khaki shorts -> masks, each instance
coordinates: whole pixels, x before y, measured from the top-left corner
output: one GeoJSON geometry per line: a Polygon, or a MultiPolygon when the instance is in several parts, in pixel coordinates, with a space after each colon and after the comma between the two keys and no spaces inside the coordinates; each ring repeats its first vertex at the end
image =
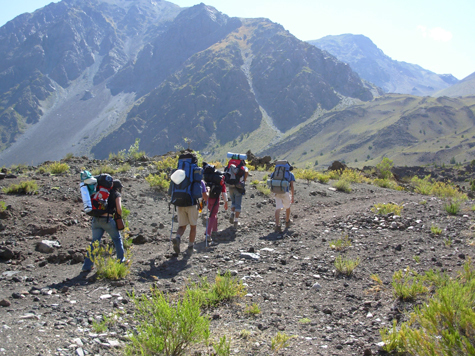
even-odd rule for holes
{"type": "Polygon", "coordinates": [[[283,193],[275,194],[275,198],[276,210],[279,210],[285,208],[285,209],[289,209],[291,205],[291,200],[289,191],[285,193],[283,193]]]}
{"type": "Polygon", "coordinates": [[[188,225],[192,226],[196,226],[197,225],[198,217],[198,210],[196,205],[192,205],[194,206],[182,207],[178,207],[177,209],[178,223],[179,227],[188,225]]]}

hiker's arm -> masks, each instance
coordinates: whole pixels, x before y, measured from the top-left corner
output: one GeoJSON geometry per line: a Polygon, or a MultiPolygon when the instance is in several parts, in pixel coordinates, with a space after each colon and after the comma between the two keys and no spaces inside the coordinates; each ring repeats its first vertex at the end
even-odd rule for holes
{"type": "Polygon", "coordinates": [[[246,182],[248,175],[248,170],[246,170],[244,176],[244,182],[246,182]]]}
{"type": "Polygon", "coordinates": [[[121,197],[117,197],[116,200],[116,211],[118,215],[122,215],[122,214],[121,197]]]}
{"type": "Polygon", "coordinates": [[[227,194],[226,192],[222,192],[222,198],[224,202],[224,209],[226,210],[228,209],[227,194]]]}
{"type": "Polygon", "coordinates": [[[294,185],[292,180],[290,183],[291,199],[291,203],[294,203],[294,185]]]}
{"type": "Polygon", "coordinates": [[[202,197],[203,201],[207,202],[208,200],[208,191],[206,186],[204,182],[202,181],[201,180],[202,193],[202,197]]]}

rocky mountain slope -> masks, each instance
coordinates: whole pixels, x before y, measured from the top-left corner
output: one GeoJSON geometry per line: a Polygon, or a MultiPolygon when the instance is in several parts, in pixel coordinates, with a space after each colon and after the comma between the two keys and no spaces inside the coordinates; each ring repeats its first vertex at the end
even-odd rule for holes
{"type": "Polygon", "coordinates": [[[110,152],[129,147],[138,137],[148,154],[163,153],[182,143],[184,136],[192,139],[197,148],[203,149],[211,141],[224,144],[258,128],[264,117],[279,130],[285,131],[308,119],[318,110],[331,109],[348,97],[366,101],[373,99],[372,88],[366,84],[346,65],[291,35],[280,26],[266,19],[252,20],[233,18],[203,4],[183,9],[165,1],[87,0],[63,0],[32,13],[19,16],[0,29],[0,149],[8,148],[0,153],[0,158],[3,164],[25,163],[29,164],[60,159],[70,152],[78,155],[94,153],[97,158],[105,158],[110,152]]]}
{"type": "Polygon", "coordinates": [[[361,167],[368,164],[376,165],[385,156],[391,159],[398,165],[448,164],[452,159],[458,162],[466,162],[475,159],[475,97],[450,98],[446,97],[433,98],[391,94],[380,97],[370,102],[352,106],[339,111],[332,111],[306,123],[274,145],[258,152],[263,155],[285,158],[291,161],[312,166],[318,162],[319,166],[328,167],[334,158],[361,167]]]}
{"type": "Polygon", "coordinates": [[[443,96],[453,97],[468,96],[475,96],[475,73],[472,74],[463,79],[459,82],[445,89],[443,89],[432,95],[436,97],[443,96]]]}
{"type": "MultiPolygon", "coordinates": [[[[455,216],[448,216],[440,199],[415,193],[390,190],[367,184],[353,184],[351,193],[337,192],[328,184],[296,181],[296,198],[292,210],[293,226],[281,233],[274,233],[273,199],[248,186],[244,197],[241,227],[236,230],[228,223],[229,213],[220,208],[218,245],[209,249],[204,246],[204,226],[199,224],[194,255],[189,259],[173,256],[169,238],[172,227],[172,214],[164,194],[151,188],[143,177],[156,170],[152,161],[130,161],[130,170],[114,175],[124,182],[123,203],[130,211],[130,236],[134,241],[130,276],[120,281],[97,280],[94,274],[80,274],[81,262],[91,236],[89,218],[82,213],[78,187],[79,171],[85,167],[91,170],[108,164],[116,169],[124,163],[89,160],[75,157],[67,161],[71,171],[62,175],[40,174],[36,167],[19,167],[20,171],[7,171],[7,178],[0,180],[1,189],[28,179],[38,183],[38,194],[12,195],[0,192],[0,200],[7,208],[0,213],[0,305],[3,325],[0,329],[0,355],[78,355],[87,354],[118,355],[136,325],[132,317],[133,305],[127,293],[134,291],[139,295],[155,287],[172,296],[178,296],[186,285],[202,276],[213,282],[217,272],[229,271],[247,286],[246,297],[205,310],[211,319],[211,339],[214,343],[225,334],[231,341],[231,354],[236,355],[272,355],[271,340],[280,332],[293,337],[279,355],[376,355],[380,347],[379,329],[391,325],[393,319],[404,320],[414,304],[395,299],[390,282],[394,272],[409,267],[419,272],[437,269],[454,276],[468,258],[475,258],[473,200],[463,203],[461,212],[455,216]],[[360,258],[360,264],[349,278],[335,272],[334,259],[341,254],[350,259],[360,258]],[[371,211],[375,203],[403,204],[401,216],[380,216],[371,211]],[[346,236],[351,240],[351,247],[341,252],[330,249],[330,243],[346,236]],[[104,332],[93,331],[92,324],[112,315],[118,316],[104,332]],[[41,253],[37,245],[44,239],[57,245],[41,253]],[[261,312],[253,316],[245,312],[245,307],[257,303],[261,312]],[[376,273],[384,283],[377,286],[370,277],[376,273]],[[441,235],[431,234],[431,226],[441,227],[441,235]]],[[[430,172],[418,167],[417,173],[464,183],[465,178],[475,178],[473,170],[468,168],[452,172],[448,169],[430,172]]],[[[251,180],[261,180],[267,172],[252,172],[251,180]]],[[[397,172],[401,177],[412,170],[403,169],[397,172]]]]}
{"type": "Polygon", "coordinates": [[[342,61],[349,64],[353,70],[357,72],[360,77],[380,87],[387,93],[397,93],[424,96],[431,95],[438,91],[457,83],[458,81],[455,77],[449,74],[436,74],[417,65],[391,59],[368,38],[362,35],[344,34],[343,35],[327,36],[317,40],[308,41],[309,43],[327,51],[342,61]]]}

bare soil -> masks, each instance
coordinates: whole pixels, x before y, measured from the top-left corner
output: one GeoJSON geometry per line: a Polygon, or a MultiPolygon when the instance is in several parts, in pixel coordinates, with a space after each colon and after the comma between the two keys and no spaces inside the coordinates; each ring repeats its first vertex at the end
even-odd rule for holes
{"type": "MultiPolygon", "coordinates": [[[[98,280],[94,273],[81,274],[82,259],[91,238],[90,217],[82,213],[79,189],[79,171],[85,167],[90,170],[106,162],[75,158],[67,162],[71,168],[68,174],[54,176],[38,174],[33,168],[0,180],[1,188],[27,180],[35,180],[40,188],[37,195],[9,195],[0,192],[0,199],[8,208],[0,214],[0,326],[0,355],[121,355],[127,334],[134,329],[133,306],[127,293],[149,293],[152,285],[171,295],[178,295],[190,281],[198,281],[201,276],[213,282],[218,272],[229,271],[247,286],[247,295],[205,311],[211,318],[211,337],[215,342],[222,334],[231,338],[231,355],[374,355],[380,353],[380,329],[406,317],[405,311],[414,306],[396,299],[390,284],[395,271],[409,267],[419,272],[436,269],[455,275],[467,258],[475,258],[473,201],[464,202],[460,214],[449,216],[439,198],[386,189],[367,184],[353,184],[351,193],[335,191],[331,185],[297,180],[295,201],[292,210],[293,225],[281,233],[274,233],[274,198],[263,195],[252,186],[248,186],[244,199],[240,228],[234,229],[229,222],[229,213],[220,208],[218,246],[206,248],[204,242],[204,218],[198,228],[195,251],[191,258],[174,255],[170,241],[173,210],[169,207],[166,195],[151,188],[143,177],[155,171],[150,162],[133,162],[130,172],[114,175],[123,181],[123,205],[130,210],[130,235],[134,241],[130,275],[121,281],[98,280]],[[350,277],[336,273],[334,261],[339,254],[362,261],[350,277]],[[370,211],[375,203],[404,204],[401,216],[380,216],[370,211]],[[121,317],[102,334],[92,330],[92,321],[122,311],[121,317]],[[293,337],[287,347],[275,353],[271,348],[271,340],[279,332],[293,337]],[[352,240],[352,246],[341,252],[330,249],[330,242],[346,236],[352,240]],[[51,253],[37,252],[37,244],[43,240],[57,241],[59,245],[51,253]],[[259,306],[260,314],[251,315],[244,310],[254,303],[259,306]],[[384,283],[378,289],[370,277],[376,273],[384,283]],[[443,229],[440,235],[431,234],[433,224],[443,229]]],[[[262,180],[266,172],[252,172],[252,179],[262,180]]],[[[186,250],[187,232],[182,240],[182,250],[186,250]]]]}

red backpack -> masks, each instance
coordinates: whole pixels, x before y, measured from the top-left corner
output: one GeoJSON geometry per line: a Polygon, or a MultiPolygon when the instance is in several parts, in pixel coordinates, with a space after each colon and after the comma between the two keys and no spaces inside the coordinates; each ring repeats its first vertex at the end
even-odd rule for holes
{"type": "Polygon", "coordinates": [[[240,179],[244,176],[245,172],[245,163],[243,160],[237,159],[231,159],[228,163],[227,167],[225,169],[225,182],[230,186],[234,186],[240,183],[240,179]]]}
{"type": "Polygon", "coordinates": [[[97,217],[109,213],[108,208],[108,200],[113,184],[113,178],[108,174],[102,174],[97,177],[97,183],[96,190],[91,196],[92,210],[86,214],[97,217]]]}

